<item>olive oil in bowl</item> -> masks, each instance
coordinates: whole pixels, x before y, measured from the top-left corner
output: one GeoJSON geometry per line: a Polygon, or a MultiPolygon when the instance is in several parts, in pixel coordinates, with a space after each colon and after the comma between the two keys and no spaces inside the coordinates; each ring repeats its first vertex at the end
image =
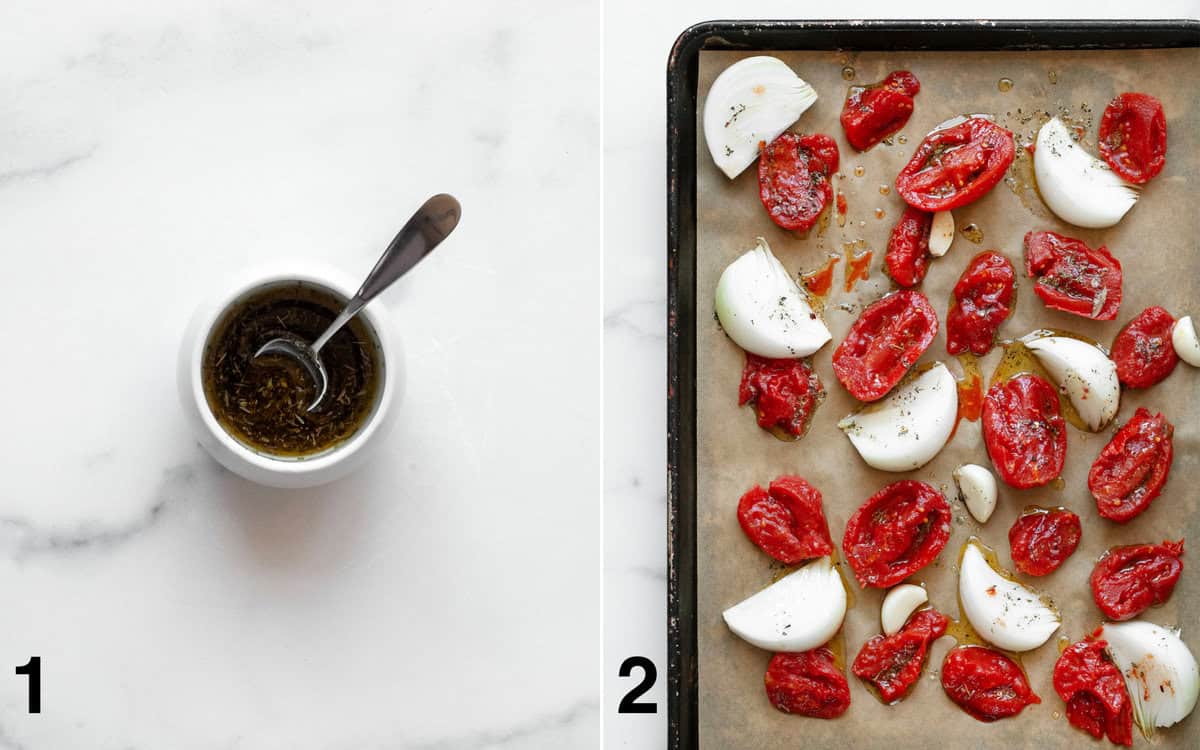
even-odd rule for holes
{"type": "Polygon", "coordinates": [[[201,370],[204,393],[213,417],[230,436],[257,453],[281,459],[306,459],[325,453],[352,438],[370,419],[379,400],[384,365],[379,341],[363,317],[352,319],[321,349],[329,380],[329,394],[314,411],[306,411],[316,394],[314,383],[301,366],[291,358],[275,355],[253,358],[262,345],[275,337],[293,337],[311,343],[327,328],[347,302],[342,295],[308,282],[278,282],[251,290],[232,304],[213,327],[205,344],[201,370]]]}

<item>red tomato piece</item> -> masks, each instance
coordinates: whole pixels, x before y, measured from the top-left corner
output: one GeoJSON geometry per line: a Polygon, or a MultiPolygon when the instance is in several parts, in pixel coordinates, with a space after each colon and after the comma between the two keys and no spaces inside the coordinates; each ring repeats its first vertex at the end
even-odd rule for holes
{"type": "Polygon", "coordinates": [[[966,645],[956,647],[948,652],[943,662],[941,677],[943,689],[950,699],[979,721],[990,722],[1019,714],[1027,705],[1040,703],[1041,699],[1033,692],[1023,671],[1012,659],[997,651],[983,646],[966,645]]]}
{"type": "Polygon", "coordinates": [[[1120,262],[1104,247],[1093,249],[1080,240],[1047,231],[1026,233],[1024,240],[1026,274],[1035,281],[1034,290],[1047,307],[1098,320],[1115,320],[1122,298],[1122,270],[1120,262]]]}
{"type": "Polygon", "coordinates": [[[989,456],[1000,477],[1009,485],[1021,489],[1045,485],[1054,480],[1061,473],[1065,460],[1067,436],[1056,389],[1044,379],[1032,373],[1023,373],[1003,383],[993,383],[985,397],[982,415],[983,433],[989,456]]]}
{"type": "Polygon", "coordinates": [[[892,703],[902,699],[919,678],[929,645],[946,631],[949,619],[935,609],[927,608],[914,613],[899,632],[889,636],[877,635],[866,642],[852,664],[851,673],[875,687],[884,702],[892,703]]]}
{"type": "Polygon", "coordinates": [[[824,397],[825,393],[819,377],[805,361],[794,359],[768,359],[748,352],[739,391],[739,406],[754,403],[759,426],[769,431],[776,430],[799,437],[806,433],[816,408],[824,397]]]}
{"type": "Polygon", "coordinates": [[[836,142],[828,136],[816,134],[802,136],[785,131],[768,145],[760,144],[759,175],[760,198],[772,220],[781,228],[798,231],[806,231],[812,227],[833,196],[833,192],[829,177],[837,169],[839,158],[836,142]]]}
{"type": "Polygon", "coordinates": [[[879,84],[852,87],[843,107],[840,119],[848,141],[856,150],[865,151],[904,127],[913,111],[915,95],[920,91],[919,80],[909,71],[893,71],[879,84]]]}
{"type": "Polygon", "coordinates": [[[809,651],[794,653],[777,653],[771,659],[764,678],[767,695],[771,703],[781,712],[817,718],[834,718],[844,713],[851,701],[848,683],[844,675],[835,666],[832,653],[827,647],[820,647],[809,651]]]}
{"type": "Polygon", "coordinates": [[[937,315],[924,295],[916,291],[902,290],[883,297],[866,308],[833,354],[833,368],[839,380],[854,397],[862,401],[874,401],[885,395],[929,347],[938,330],[937,315]]]}
{"type": "Polygon", "coordinates": [[[737,511],[739,523],[749,539],[772,558],[788,564],[795,564],[811,558],[828,555],[834,550],[823,509],[821,493],[801,477],[785,475],[774,480],[766,491],[757,485],[742,496],[737,511]]]}
{"type": "Polygon", "coordinates": [[[992,189],[1002,178],[1014,159],[1015,147],[1012,132],[984,118],[973,117],[960,124],[930,133],[916,149],[911,159],[900,172],[895,183],[898,194],[911,206],[930,212],[954,209],[975,201],[992,189]]]}
{"type": "Polygon", "coordinates": [[[912,480],[905,480],[885,486],[856,510],[847,523],[843,541],[843,549],[859,583],[864,587],[886,588],[896,584],[925,567],[941,552],[949,539],[951,514],[948,503],[942,494],[928,483],[912,480]]]}
{"type": "Polygon", "coordinates": [[[1112,355],[1120,382],[1131,388],[1146,388],[1163,380],[1173,371],[1179,360],[1173,347],[1172,332],[1175,320],[1164,308],[1153,306],[1144,310],[1120,331],[1113,343],[1112,355]]]}
{"type": "Polygon", "coordinates": [[[1053,669],[1053,683],[1055,691],[1066,704],[1066,715],[1070,724],[1098,739],[1106,735],[1112,743],[1127,746],[1132,746],[1132,707],[1121,672],[1105,655],[1106,641],[1089,639],[1071,645],[1063,651],[1053,669]]]}
{"type": "Polygon", "coordinates": [[[1173,425],[1165,419],[1161,413],[1153,416],[1144,408],[1138,408],[1134,415],[1114,436],[1102,450],[1089,471],[1088,487],[1096,502],[1099,514],[1109,520],[1124,523],[1142,513],[1159,494],[1167,479],[1173,459],[1173,425]]]}
{"type": "Polygon", "coordinates": [[[901,286],[910,287],[920,282],[926,274],[930,257],[929,243],[933,214],[906,205],[904,213],[893,228],[888,244],[885,260],[889,274],[894,281],[901,286]]]}
{"type": "Polygon", "coordinates": [[[1015,271],[1010,261],[998,252],[988,251],[978,255],[971,261],[954,287],[953,298],[947,317],[947,350],[951,355],[969,351],[981,357],[993,348],[997,329],[1012,312],[1014,296],[1015,271]]]}
{"type": "Polygon", "coordinates": [[[1169,598],[1182,572],[1183,540],[1176,542],[1165,541],[1160,545],[1132,545],[1113,548],[1098,561],[1090,579],[1094,600],[1106,617],[1115,621],[1124,621],[1137,616],[1151,606],[1162,604],[1169,598]]]}
{"type": "Polygon", "coordinates": [[[1110,102],[1103,113],[1099,129],[1099,149],[1103,158],[1119,176],[1133,183],[1145,183],[1160,173],[1164,166],[1167,143],[1166,121],[1161,102],[1153,96],[1142,93],[1122,93],[1110,102]]]}
{"type": "Polygon", "coordinates": [[[1018,570],[1031,576],[1042,576],[1054,571],[1076,550],[1081,536],[1081,523],[1077,514],[1062,508],[1052,510],[1039,509],[1021,514],[1009,531],[1011,555],[1018,570]]]}

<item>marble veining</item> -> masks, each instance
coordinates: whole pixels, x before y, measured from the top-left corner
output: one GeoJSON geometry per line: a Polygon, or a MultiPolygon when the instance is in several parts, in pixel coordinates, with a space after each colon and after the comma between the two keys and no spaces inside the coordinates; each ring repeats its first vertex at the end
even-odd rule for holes
{"type": "Polygon", "coordinates": [[[0,390],[7,395],[0,444],[0,587],[11,607],[0,628],[0,749],[354,750],[595,747],[600,730],[599,641],[600,506],[585,489],[601,485],[599,402],[577,395],[600,392],[600,235],[578,229],[595,223],[600,194],[600,40],[564,31],[600,28],[599,4],[592,1],[443,4],[261,0],[231,5],[192,0],[56,4],[17,0],[0,8],[0,338],[6,345],[0,390]],[[410,379],[398,422],[376,459],[350,477],[322,488],[287,493],[249,485],[212,462],[187,432],[177,400],[174,366],[180,336],[195,306],[247,266],[293,258],[328,263],[353,276],[363,276],[411,210],[439,190],[457,195],[465,217],[452,239],[382,297],[402,336],[410,379]],[[33,654],[43,659],[43,714],[26,714],[25,680],[11,674],[33,654]],[[573,439],[562,430],[537,403],[561,404],[573,439]]]}

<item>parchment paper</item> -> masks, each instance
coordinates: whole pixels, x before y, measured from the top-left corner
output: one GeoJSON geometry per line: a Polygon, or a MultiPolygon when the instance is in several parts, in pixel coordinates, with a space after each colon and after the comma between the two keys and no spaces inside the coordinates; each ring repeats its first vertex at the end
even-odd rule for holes
{"type": "MultiPolygon", "coordinates": [[[[1200,70],[1200,50],[1001,53],[775,53],[815,87],[820,98],[793,129],[830,134],[840,143],[842,176],[834,185],[848,197],[848,222],[800,237],[773,226],[759,201],[755,166],[731,182],[714,166],[702,136],[698,144],[698,615],[700,737],[703,748],[925,748],[948,744],[971,748],[1101,747],[1067,722],[1051,681],[1059,634],[1078,641],[1102,620],[1086,584],[1095,560],[1109,546],[1186,538],[1185,571],[1170,601],[1145,613],[1142,619],[1183,627],[1184,640],[1200,656],[1200,528],[1196,489],[1200,480],[1200,371],[1181,363],[1166,381],[1148,390],[1124,392],[1116,424],[1124,423],[1139,406],[1162,411],[1175,426],[1175,460],[1164,492],[1144,514],[1123,527],[1098,518],[1085,473],[1113,430],[1091,435],[1069,427],[1065,487],[1018,491],[1001,484],[999,507],[981,528],[956,498],[951,472],[963,461],[989,465],[978,422],[963,422],[951,442],[930,464],[915,472],[895,474],[870,470],[835,424],[856,405],[832,374],[831,355],[862,307],[892,288],[881,266],[889,232],[904,206],[893,190],[882,196],[927,130],[956,113],[990,112],[1017,134],[1018,144],[1031,142],[1047,111],[1062,111],[1087,127],[1086,144],[1093,153],[1100,116],[1110,98],[1121,91],[1147,91],[1161,98],[1168,118],[1168,164],[1121,223],[1110,230],[1082,230],[1055,220],[1020,176],[1030,165],[1020,160],[1009,173],[1017,187],[1001,183],[985,198],[954,213],[958,228],[974,222],[986,235],[979,246],[958,235],[946,257],[934,260],[921,288],[933,304],[943,327],[953,285],[971,258],[985,249],[999,249],[1019,271],[1015,314],[1001,327],[1001,337],[1013,338],[1047,325],[1078,332],[1109,345],[1121,326],[1148,305],[1161,304],[1175,315],[1200,314],[1200,211],[1198,207],[1198,108],[1194,78],[1200,70]],[[767,702],[762,680],[770,655],[738,639],[723,624],[721,611],[769,584],[780,567],[747,541],[736,520],[736,502],[747,488],[785,473],[800,473],[822,491],[832,536],[839,547],[848,517],[866,498],[888,483],[914,477],[942,488],[956,513],[951,540],[936,562],[913,577],[927,585],[933,605],[957,619],[955,560],[963,542],[974,533],[998,551],[1001,564],[1013,568],[1006,533],[1025,505],[1066,506],[1082,517],[1083,542],[1062,568],[1047,577],[1022,579],[1051,594],[1063,613],[1063,628],[1046,644],[1022,659],[1041,702],[1016,717],[986,725],[969,717],[947,698],[940,687],[939,665],[954,641],[946,636],[933,645],[924,675],[904,702],[887,708],[849,673],[852,703],[844,717],[830,721],[784,715],[767,702]],[[861,240],[875,252],[869,279],[848,295],[841,290],[845,261],[838,263],[824,315],[834,339],[812,358],[828,393],[805,439],[784,443],[757,427],[752,410],[735,404],[744,353],[725,336],[714,319],[713,290],[723,268],[762,235],[790,272],[816,269],[830,252],[844,255],[843,244],[861,240]],[[1029,229],[1051,229],[1109,248],[1124,265],[1124,298],[1117,321],[1100,323],[1046,309],[1023,274],[1022,237],[1029,229]],[[847,144],[838,118],[848,85],[841,73],[846,64],[856,69],[856,84],[879,81],[892,69],[911,69],[922,85],[904,140],[860,154],[847,144]],[[1015,84],[1006,94],[997,84],[1002,77],[1015,84]]],[[[879,632],[880,591],[860,591],[853,581],[854,601],[843,626],[848,662],[866,640],[879,632]]],[[[734,61],[757,52],[701,52],[698,114],[715,75],[734,61]]],[[[1194,715],[1157,736],[1157,747],[1200,747],[1200,718],[1194,715]]],[[[957,373],[941,330],[922,361],[942,359],[957,373]]],[[[998,348],[982,361],[986,378],[1000,357],[998,348]]],[[[1135,730],[1135,747],[1149,745],[1135,730]]]]}

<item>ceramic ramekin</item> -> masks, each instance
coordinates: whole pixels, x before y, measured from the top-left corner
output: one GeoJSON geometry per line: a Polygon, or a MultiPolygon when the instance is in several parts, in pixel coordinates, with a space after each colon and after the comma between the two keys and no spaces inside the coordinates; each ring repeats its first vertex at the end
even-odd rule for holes
{"type": "Polygon", "coordinates": [[[255,269],[239,275],[221,293],[200,304],[187,327],[180,350],[177,367],[178,388],[184,411],[196,439],[216,460],[231,471],[253,482],[278,488],[298,488],[315,486],[343,477],[363,463],[378,446],[393,424],[404,385],[404,365],[401,345],[390,325],[385,308],[377,299],[358,314],[379,343],[382,381],[375,407],[363,425],[351,438],[325,452],[306,458],[280,457],[254,450],[234,438],[217,421],[208,405],[203,386],[201,369],[206,343],[212,330],[229,308],[248,294],[265,286],[298,281],[326,289],[344,298],[351,298],[357,287],[337,270],[315,263],[290,263],[285,267],[278,266],[255,269]]]}

